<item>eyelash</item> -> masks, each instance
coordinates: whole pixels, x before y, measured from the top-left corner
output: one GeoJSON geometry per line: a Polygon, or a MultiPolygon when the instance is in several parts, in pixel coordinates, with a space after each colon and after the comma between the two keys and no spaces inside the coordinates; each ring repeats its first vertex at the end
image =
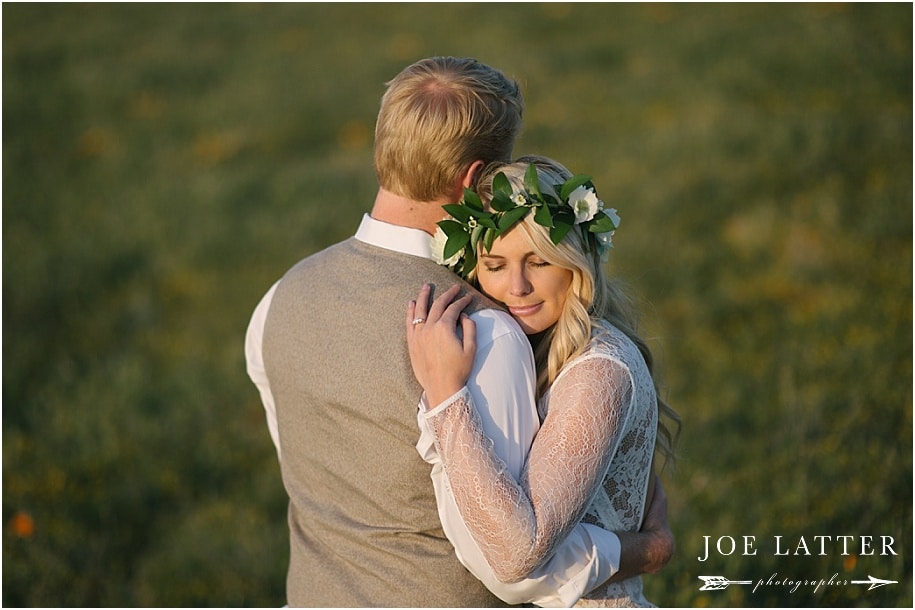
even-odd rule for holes
{"type": "MultiPolygon", "coordinates": [[[[485,266],[486,271],[490,273],[498,272],[504,269],[505,265],[498,265],[496,266],[485,266]]],[[[545,267],[550,266],[550,263],[545,261],[541,262],[534,262],[532,261],[527,264],[535,268],[541,268],[545,267]]]]}

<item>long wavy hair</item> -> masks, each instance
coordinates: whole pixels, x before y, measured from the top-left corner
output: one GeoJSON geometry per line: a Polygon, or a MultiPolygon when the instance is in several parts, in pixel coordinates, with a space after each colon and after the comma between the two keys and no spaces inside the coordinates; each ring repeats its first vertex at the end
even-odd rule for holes
{"type": "MultiPolygon", "coordinates": [[[[559,244],[553,244],[546,228],[536,223],[530,213],[515,226],[522,231],[534,251],[547,262],[571,271],[573,276],[563,310],[557,323],[546,331],[534,350],[537,373],[537,396],[543,396],[567,363],[582,353],[590,341],[593,327],[599,320],[605,320],[623,332],[638,348],[651,374],[656,391],[659,416],[658,432],[655,450],[664,458],[663,466],[674,463],[676,446],[682,421],[675,410],[662,399],[652,354],[646,342],[637,333],[638,316],[631,299],[619,280],[609,278],[597,251],[588,251],[581,231],[573,228],[559,244]]],[[[523,188],[523,176],[529,165],[534,164],[538,171],[541,190],[549,192],[572,176],[571,172],[554,160],[540,156],[524,156],[509,164],[491,164],[483,172],[476,188],[484,202],[491,200],[493,176],[502,171],[517,188],[523,188]]],[[[478,284],[475,269],[468,279],[478,284]]]]}

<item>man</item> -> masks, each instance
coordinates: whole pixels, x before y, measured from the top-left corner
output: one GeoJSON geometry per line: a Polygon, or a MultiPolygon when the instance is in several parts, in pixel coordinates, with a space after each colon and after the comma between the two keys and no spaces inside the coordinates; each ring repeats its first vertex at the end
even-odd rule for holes
{"type": "MultiPolygon", "coordinates": [[[[379,189],[370,215],[365,216],[355,236],[299,262],[268,292],[255,311],[246,338],[247,370],[261,393],[289,497],[290,561],[286,598],[291,606],[384,606],[485,607],[507,602],[567,605],[614,574],[620,565],[620,538],[627,575],[661,569],[673,549],[662,497],[660,525],[650,533],[621,535],[580,524],[553,557],[526,580],[512,584],[499,583],[473,543],[447,490],[436,494],[429,482],[429,468],[417,452],[416,412],[421,390],[412,373],[402,326],[406,305],[425,281],[444,288],[460,280],[431,259],[430,238],[443,214],[440,205],[457,201],[487,162],[509,159],[520,127],[523,104],[518,85],[496,70],[470,59],[432,58],[409,66],[387,86],[375,130],[375,163],[379,189]]],[[[534,372],[528,341],[512,318],[478,294],[468,310],[477,327],[477,357],[471,381],[487,432],[513,474],[518,476],[539,423],[531,396],[534,372]]]]}

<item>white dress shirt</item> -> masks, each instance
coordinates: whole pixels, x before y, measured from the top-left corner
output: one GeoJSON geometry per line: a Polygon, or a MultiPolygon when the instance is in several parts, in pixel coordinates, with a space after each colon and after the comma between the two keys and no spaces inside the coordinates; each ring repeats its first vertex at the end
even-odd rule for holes
{"type": "MultiPolygon", "coordinates": [[[[616,534],[588,524],[579,524],[551,558],[526,579],[516,583],[498,582],[462,519],[429,433],[423,433],[416,447],[422,458],[433,466],[431,475],[443,529],[451,542],[461,563],[498,597],[510,604],[532,603],[540,606],[567,607],[576,603],[581,595],[610,578],[619,569],[620,543],[616,534]]],[[[494,449],[514,477],[518,479],[539,424],[533,390],[536,376],[529,342],[513,318],[503,311],[484,309],[470,315],[476,325],[477,353],[468,385],[487,434],[494,444],[494,449]]],[[[265,409],[269,432],[281,461],[282,455],[277,428],[275,406],[263,362],[262,345],[264,327],[277,282],[257,305],[246,333],[245,350],[248,374],[258,389],[265,409]]],[[[407,254],[431,259],[430,236],[421,230],[384,223],[365,215],[355,237],[364,243],[407,254]]]]}

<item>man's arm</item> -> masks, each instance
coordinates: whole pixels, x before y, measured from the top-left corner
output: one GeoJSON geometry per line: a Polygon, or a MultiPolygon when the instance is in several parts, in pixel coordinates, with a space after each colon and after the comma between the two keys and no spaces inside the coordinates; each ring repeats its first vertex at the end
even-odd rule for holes
{"type": "Polygon", "coordinates": [[[250,378],[258,389],[264,407],[269,433],[276,449],[279,459],[281,455],[274,400],[269,385],[263,360],[262,347],[264,327],[272,299],[278,285],[278,280],[268,291],[258,304],[253,313],[246,332],[245,343],[246,370],[250,378]]]}
{"type": "Polygon", "coordinates": [[[654,493],[644,518],[641,531],[637,533],[617,532],[622,548],[619,569],[610,580],[617,581],[644,574],[656,574],[669,562],[675,550],[675,541],[667,519],[667,499],[659,479],[655,478],[654,493]]]}

